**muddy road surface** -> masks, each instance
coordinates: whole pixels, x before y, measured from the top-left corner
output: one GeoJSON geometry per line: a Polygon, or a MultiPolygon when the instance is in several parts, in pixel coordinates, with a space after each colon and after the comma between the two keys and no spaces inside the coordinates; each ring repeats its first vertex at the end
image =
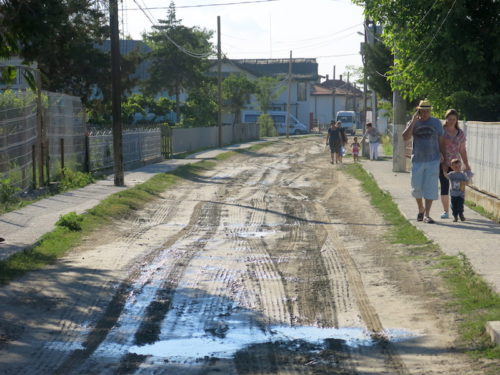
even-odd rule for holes
{"type": "Polygon", "coordinates": [[[431,273],[423,275],[399,257],[398,248],[383,241],[386,225],[372,208],[357,182],[346,174],[341,166],[331,165],[322,140],[318,136],[279,141],[256,152],[246,152],[220,163],[213,169],[187,179],[131,218],[93,234],[80,246],[54,265],[0,288],[0,374],[200,374],[279,375],[306,374],[481,374],[470,359],[453,349],[453,319],[440,311],[435,293],[436,283],[431,273]]]}

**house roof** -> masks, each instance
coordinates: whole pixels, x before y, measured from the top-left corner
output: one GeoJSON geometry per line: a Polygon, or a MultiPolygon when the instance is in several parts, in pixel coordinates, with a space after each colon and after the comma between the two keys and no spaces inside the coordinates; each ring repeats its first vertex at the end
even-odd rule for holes
{"type": "Polygon", "coordinates": [[[329,96],[333,95],[333,89],[335,89],[335,94],[338,95],[346,95],[346,94],[358,96],[362,96],[362,91],[355,87],[350,83],[335,79],[336,80],[327,80],[321,83],[315,84],[313,85],[311,95],[329,95],[329,96]]]}
{"type": "MultiPolygon", "coordinates": [[[[288,75],[289,65],[289,59],[282,58],[278,59],[227,59],[227,58],[222,61],[231,63],[253,75],[258,77],[263,76],[269,76],[273,77],[280,76],[284,76],[288,75]]],[[[315,81],[319,79],[318,72],[318,64],[315,58],[292,58],[292,76],[294,80],[311,80],[315,81]]],[[[217,61],[213,59],[213,65],[217,64],[217,61]]]]}

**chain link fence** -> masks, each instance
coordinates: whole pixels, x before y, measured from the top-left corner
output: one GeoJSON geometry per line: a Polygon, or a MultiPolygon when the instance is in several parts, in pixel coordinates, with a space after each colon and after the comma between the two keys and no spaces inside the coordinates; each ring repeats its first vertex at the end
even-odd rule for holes
{"type": "Polygon", "coordinates": [[[34,95],[29,93],[17,93],[10,91],[1,95],[0,100],[0,180],[9,179],[11,184],[20,188],[26,188],[33,185],[33,147],[36,141],[37,113],[36,99],[34,95]]]}
{"type": "MultiPolygon", "coordinates": [[[[111,130],[90,130],[85,123],[84,109],[79,98],[59,93],[42,92],[42,138],[38,133],[37,104],[36,95],[30,91],[8,91],[0,92],[0,180],[8,179],[9,183],[25,191],[35,186],[40,177],[40,170],[45,170],[44,183],[60,180],[62,167],[76,171],[89,172],[109,170],[113,168],[113,143],[111,130]],[[43,139],[42,158],[39,149],[40,139],[43,139]],[[43,158],[43,169],[38,165],[43,158]]],[[[145,128],[127,128],[122,134],[124,168],[128,169],[162,159],[162,135],[159,127],[149,127],[145,128]]]]}

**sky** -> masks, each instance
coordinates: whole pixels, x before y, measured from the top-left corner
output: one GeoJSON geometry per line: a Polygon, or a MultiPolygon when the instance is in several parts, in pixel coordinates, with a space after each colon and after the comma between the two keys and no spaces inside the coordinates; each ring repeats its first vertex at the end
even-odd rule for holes
{"type": "MultiPolygon", "coordinates": [[[[177,18],[185,26],[196,26],[214,31],[213,42],[216,46],[217,16],[221,17],[221,41],[222,53],[232,59],[277,58],[289,58],[291,50],[293,58],[316,58],[318,63],[318,71],[320,75],[332,77],[335,65],[336,77],[346,72],[347,65],[362,66],[362,61],[359,53],[360,44],[363,40],[363,8],[352,4],[349,0],[175,0],[177,18]],[[226,4],[224,5],[206,6],[212,4],[226,4]]],[[[141,39],[142,33],[151,31],[152,24],[150,20],[165,19],[170,0],[123,0],[120,10],[120,31],[134,39],[141,39]],[[139,9],[140,5],[149,16],[149,18],[139,9]]]]}

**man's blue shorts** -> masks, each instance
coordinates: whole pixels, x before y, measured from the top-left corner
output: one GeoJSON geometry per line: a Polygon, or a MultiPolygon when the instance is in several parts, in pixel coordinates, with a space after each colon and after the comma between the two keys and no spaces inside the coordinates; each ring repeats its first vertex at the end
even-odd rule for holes
{"type": "Polygon", "coordinates": [[[416,198],[423,198],[429,200],[438,200],[438,184],[439,178],[440,160],[436,160],[434,161],[412,163],[411,178],[412,196],[416,198]]]}

